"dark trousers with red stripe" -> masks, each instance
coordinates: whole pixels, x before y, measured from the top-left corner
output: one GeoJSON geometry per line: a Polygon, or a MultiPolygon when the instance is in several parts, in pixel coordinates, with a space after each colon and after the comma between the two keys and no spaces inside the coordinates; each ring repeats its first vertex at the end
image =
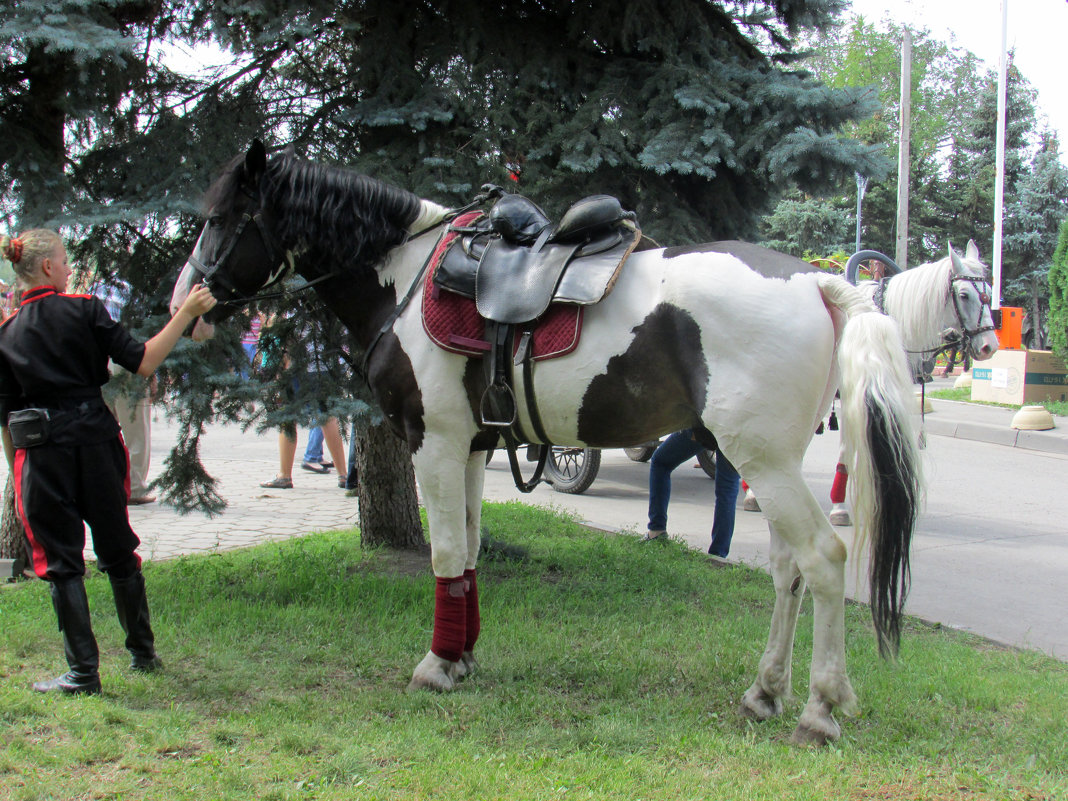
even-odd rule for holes
{"type": "Polygon", "coordinates": [[[16,504],[32,547],[35,573],[41,578],[51,581],[64,581],[84,574],[85,523],[89,525],[99,568],[117,578],[124,578],[140,568],[140,557],[135,553],[140,541],[130,526],[126,504],[129,490],[128,457],[121,436],[102,443],[66,446],[49,443],[35,448],[16,450],[14,464],[16,504]]]}

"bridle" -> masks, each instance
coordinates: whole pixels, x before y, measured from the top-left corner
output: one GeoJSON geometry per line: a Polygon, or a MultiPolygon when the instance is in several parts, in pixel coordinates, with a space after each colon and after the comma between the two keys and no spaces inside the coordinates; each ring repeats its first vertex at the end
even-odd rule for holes
{"type": "MultiPolygon", "coordinates": [[[[948,351],[955,351],[977,359],[978,354],[973,344],[974,338],[983,333],[997,329],[992,325],[981,326],[981,322],[984,309],[989,308],[991,301],[990,285],[980,276],[952,275],[949,280],[948,292],[952,300],[953,308],[959,328],[948,328],[942,334],[942,343],[932,348],[905,351],[910,354],[934,357],[948,351]],[[980,304],[974,328],[969,328],[955,288],[957,282],[965,282],[971,284],[979,296],[980,304]]],[[[895,275],[890,275],[878,281],[873,298],[873,303],[881,313],[886,314],[884,303],[887,284],[895,275]]]]}
{"type": "Polygon", "coordinates": [[[951,349],[964,350],[971,358],[977,358],[978,354],[973,344],[974,338],[983,333],[996,330],[994,325],[981,326],[984,309],[989,309],[991,301],[990,285],[981,277],[973,276],[955,275],[950,278],[949,291],[953,301],[953,307],[960,329],[951,329],[943,334],[943,341],[947,344],[939,350],[951,349]],[[969,329],[955,287],[958,282],[970,283],[976,291],[980,301],[975,327],[969,329]]]}
{"type": "MultiPolygon", "coordinates": [[[[273,292],[264,291],[280,283],[294,266],[294,256],[291,250],[284,249],[278,239],[264,222],[264,214],[261,208],[252,214],[245,212],[225,247],[211,263],[204,262],[194,253],[188,257],[187,262],[200,277],[200,282],[211,290],[220,306],[240,307],[259,300],[277,299],[302,293],[317,284],[340,274],[334,270],[292,289],[284,289],[273,292]],[[250,223],[259,234],[269,264],[278,265],[254,294],[248,295],[239,292],[228,274],[222,271],[250,223]],[[224,293],[224,297],[219,297],[219,290],[224,293]]],[[[260,195],[241,190],[258,204],[260,195]]]]}

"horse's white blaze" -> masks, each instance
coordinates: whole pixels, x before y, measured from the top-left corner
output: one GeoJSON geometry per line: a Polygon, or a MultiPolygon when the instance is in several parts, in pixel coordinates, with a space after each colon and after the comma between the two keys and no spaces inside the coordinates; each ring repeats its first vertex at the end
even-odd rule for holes
{"type": "MultiPolygon", "coordinates": [[[[187,260],[181,271],[172,291],[169,309],[172,316],[177,312],[190,293],[197,279],[197,274],[190,260],[187,260]]],[[[200,258],[201,244],[203,237],[203,232],[198,239],[192,252],[192,258],[200,258]]]]}

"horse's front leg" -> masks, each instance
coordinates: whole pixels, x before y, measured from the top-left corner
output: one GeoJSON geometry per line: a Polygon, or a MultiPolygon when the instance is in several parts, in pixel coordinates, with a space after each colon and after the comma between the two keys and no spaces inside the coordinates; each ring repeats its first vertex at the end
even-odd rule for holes
{"type": "Polygon", "coordinates": [[[805,583],[789,548],[770,525],[770,563],[776,597],[767,644],[759,665],[757,677],[742,699],[740,709],[744,715],[761,721],[782,714],[783,702],[792,696],[792,655],[799,608],[805,589],[805,583]]]}
{"type": "MultiPolygon", "coordinates": [[[[414,670],[409,689],[451,690],[470,666],[462,662],[465,650],[469,652],[475,643],[468,636],[468,596],[473,595],[475,602],[475,617],[477,621],[477,598],[473,573],[477,554],[477,539],[471,551],[467,482],[472,469],[470,453],[457,453],[457,445],[428,434],[423,445],[413,458],[422,498],[427,514],[430,532],[432,566],[435,577],[435,610],[431,648],[414,670]]],[[[477,537],[479,518],[476,514],[473,527],[477,537]]],[[[481,476],[478,477],[478,490],[481,495],[481,476]]]]}
{"type": "Polygon", "coordinates": [[[470,456],[467,463],[465,477],[465,500],[467,552],[468,556],[464,571],[466,608],[466,623],[465,642],[458,669],[458,677],[462,678],[474,672],[479,667],[473,652],[481,628],[476,566],[481,543],[481,515],[486,463],[486,452],[478,451],[470,456]]]}

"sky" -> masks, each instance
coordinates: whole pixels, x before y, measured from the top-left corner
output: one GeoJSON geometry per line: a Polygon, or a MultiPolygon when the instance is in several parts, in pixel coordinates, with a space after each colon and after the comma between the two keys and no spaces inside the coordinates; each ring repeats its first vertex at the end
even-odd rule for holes
{"type": "MultiPolygon", "coordinates": [[[[1065,84],[1065,48],[1068,43],[1068,0],[1004,0],[1007,5],[1007,48],[1015,50],[1014,63],[1037,92],[1036,110],[1039,116],[1040,128],[1044,116],[1049,127],[1058,133],[1062,159],[1068,162],[1068,88],[1065,84]]],[[[927,28],[938,38],[969,50],[996,70],[999,63],[1002,23],[1002,0],[852,0],[853,11],[871,21],[878,21],[888,15],[897,22],[909,24],[915,28],[927,28]]]]}

